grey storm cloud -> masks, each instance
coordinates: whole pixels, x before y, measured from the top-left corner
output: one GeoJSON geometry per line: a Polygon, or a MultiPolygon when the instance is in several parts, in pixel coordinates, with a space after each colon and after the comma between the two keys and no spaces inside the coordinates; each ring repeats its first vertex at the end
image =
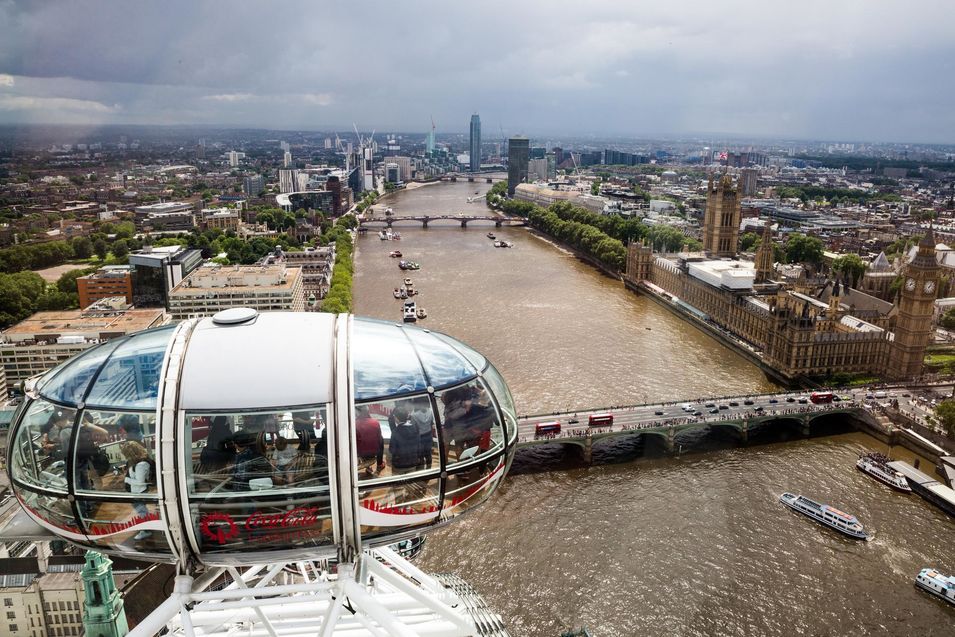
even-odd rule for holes
{"type": "Polygon", "coordinates": [[[480,112],[488,132],[503,127],[507,132],[630,135],[718,133],[788,137],[939,142],[955,142],[955,92],[950,81],[954,57],[955,6],[949,2],[817,1],[790,3],[742,1],[658,3],[591,0],[587,2],[296,2],[19,2],[0,0],[0,122],[157,123],[320,129],[360,127],[409,131],[425,131],[433,114],[440,131],[465,131],[470,112],[480,112]]]}

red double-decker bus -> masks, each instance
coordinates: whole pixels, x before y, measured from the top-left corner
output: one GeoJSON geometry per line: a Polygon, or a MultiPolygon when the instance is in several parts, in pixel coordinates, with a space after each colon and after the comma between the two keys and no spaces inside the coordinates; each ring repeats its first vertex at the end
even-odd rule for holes
{"type": "Polygon", "coordinates": [[[825,404],[833,402],[833,393],[829,392],[813,392],[810,397],[811,402],[815,404],[825,404]]]}
{"type": "Polygon", "coordinates": [[[589,416],[588,424],[590,427],[613,426],[613,415],[609,413],[601,413],[599,414],[593,414],[589,416]]]}
{"type": "Polygon", "coordinates": [[[557,421],[550,421],[548,422],[543,422],[536,424],[535,431],[535,435],[553,435],[561,433],[561,424],[557,421]]]}

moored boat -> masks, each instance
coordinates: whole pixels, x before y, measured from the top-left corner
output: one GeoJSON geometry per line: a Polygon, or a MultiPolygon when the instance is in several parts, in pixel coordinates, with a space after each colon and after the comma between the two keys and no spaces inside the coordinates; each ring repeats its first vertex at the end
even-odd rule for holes
{"type": "Polygon", "coordinates": [[[425,309],[426,308],[420,307],[416,309],[416,317],[419,319],[423,319],[427,317],[427,313],[425,309]]]}
{"type": "Polygon", "coordinates": [[[792,509],[807,516],[848,536],[857,539],[869,539],[863,527],[856,517],[828,505],[819,503],[800,495],[789,493],[783,493],[779,498],[780,502],[792,509]]]}
{"type": "Polygon", "coordinates": [[[488,232],[486,236],[490,239],[492,240],[496,239],[496,237],[494,233],[490,232],[488,232]]]}
{"type": "Polygon", "coordinates": [[[861,455],[856,464],[857,468],[877,480],[896,490],[907,493],[912,491],[911,487],[903,474],[888,466],[890,459],[883,454],[875,452],[871,452],[861,455]]]}
{"type": "Polygon", "coordinates": [[[916,586],[932,594],[945,600],[951,604],[955,605],[955,576],[949,576],[943,575],[935,569],[926,568],[921,570],[915,579],[916,586]]]}
{"type": "Polygon", "coordinates": [[[403,309],[403,322],[415,322],[417,319],[417,311],[416,304],[413,300],[409,300],[404,302],[403,309]]]}
{"type": "Polygon", "coordinates": [[[395,251],[390,252],[389,256],[393,258],[400,258],[402,257],[402,253],[398,250],[393,250],[395,251]]]}

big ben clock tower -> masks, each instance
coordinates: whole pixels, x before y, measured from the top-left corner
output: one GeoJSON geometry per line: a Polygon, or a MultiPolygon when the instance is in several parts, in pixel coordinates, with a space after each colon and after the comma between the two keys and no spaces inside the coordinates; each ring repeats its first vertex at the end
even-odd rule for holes
{"type": "Polygon", "coordinates": [[[936,290],[939,280],[939,267],[936,259],[934,234],[931,227],[919,244],[916,256],[904,269],[903,274],[904,278],[898,308],[894,339],[891,344],[885,375],[893,378],[904,379],[919,376],[922,372],[924,353],[932,335],[934,302],[936,298],[936,290]]]}

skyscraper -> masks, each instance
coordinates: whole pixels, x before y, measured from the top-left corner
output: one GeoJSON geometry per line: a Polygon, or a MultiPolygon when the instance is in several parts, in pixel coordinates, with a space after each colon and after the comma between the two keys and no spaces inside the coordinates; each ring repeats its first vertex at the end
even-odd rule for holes
{"type": "Polygon", "coordinates": [[[481,125],[479,115],[476,113],[471,116],[470,125],[470,168],[471,172],[480,170],[481,156],[481,125]]]}
{"type": "Polygon", "coordinates": [[[509,196],[513,196],[517,184],[525,182],[528,176],[529,152],[529,140],[524,137],[511,137],[508,142],[508,192],[509,196]]]}

